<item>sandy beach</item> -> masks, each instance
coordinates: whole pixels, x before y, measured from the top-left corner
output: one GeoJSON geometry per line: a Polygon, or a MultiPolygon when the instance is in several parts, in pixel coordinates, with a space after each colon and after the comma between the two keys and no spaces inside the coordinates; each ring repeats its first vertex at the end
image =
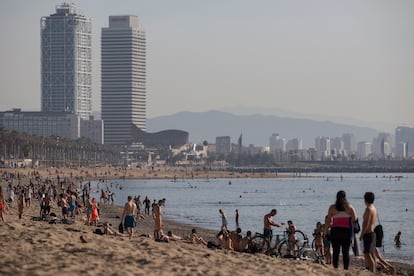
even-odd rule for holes
{"type": "MultiPolygon", "coordinates": [[[[290,260],[272,257],[261,254],[250,254],[221,249],[210,249],[200,244],[193,244],[180,241],[157,242],[151,237],[153,232],[153,219],[147,216],[138,222],[132,239],[123,236],[99,235],[92,232],[99,227],[86,225],[80,215],[75,217],[73,224],[50,224],[46,221],[32,220],[38,216],[40,208],[38,200],[32,200],[31,206],[24,209],[22,219],[18,220],[17,202],[5,213],[5,223],[0,222],[0,242],[3,248],[0,253],[0,275],[51,275],[59,273],[61,275],[76,275],[80,274],[95,275],[103,274],[114,275],[252,275],[373,275],[361,267],[361,260],[352,260],[350,270],[346,271],[308,261],[290,260]]],[[[81,173],[84,178],[105,175],[112,178],[127,176],[133,178],[153,176],[172,178],[177,171],[173,169],[165,172],[148,170],[140,174],[129,171],[124,172],[105,168],[93,175],[85,170],[81,173]]],[[[116,228],[120,221],[122,207],[100,204],[100,221],[110,223],[116,228]]],[[[165,220],[165,231],[172,230],[175,234],[183,236],[190,234],[192,226],[165,220]]],[[[398,275],[414,275],[414,267],[397,263],[398,275]]],[[[28,183],[30,170],[13,170],[14,173],[20,173],[20,184],[28,183]]],[[[198,233],[209,241],[214,239],[215,232],[204,229],[197,229],[198,233]]],[[[66,170],[58,171],[61,176],[65,175],[80,176],[80,170],[66,170]]],[[[43,170],[41,176],[55,178],[54,172],[43,170]]],[[[56,205],[50,210],[60,216],[60,208],[56,205]]],[[[209,173],[209,177],[224,177],[215,174],[209,173]]],[[[0,182],[3,188],[8,184],[4,180],[0,182]]],[[[191,173],[187,173],[191,178],[191,173]]]]}

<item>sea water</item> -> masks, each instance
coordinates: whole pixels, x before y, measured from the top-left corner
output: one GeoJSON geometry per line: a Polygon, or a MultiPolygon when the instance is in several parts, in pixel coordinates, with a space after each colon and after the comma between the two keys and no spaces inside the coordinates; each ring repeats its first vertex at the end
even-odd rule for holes
{"type": "MultiPolygon", "coordinates": [[[[392,176],[388,174],[310,174],[306,177],[275,178],[271,179],[239,178],[224,179],[162,180],[114,180],[99,184],[99,189],[96,185],[97,181],[92,183],[94,189],[98,192],[100,188],[109,189],[115,193],[115,204],[123,206],[128,195],[134,196],[141,195],[141,201],[147,196],[152,200],[166,198],[166,205],[163,209],[164,217],[177,221],[200,227],[219,231],[221,224],[219,208],[226,213],[230,231],[235,229],[235,210],[238,209],[240,215],[239,222],[244,234],[248,229],[254,233],[263,231],[263,216],[275,208],[278,212],[274,218],[275,222],[285,222],[290,220],[312,240],[313,229],[318,221],[324,222],[329,206],[335,202],[337,191],[342,190],[346,192],[348,201],[354,206],[362,227],[362,216],[365,208],[363,196],[366,191],[374,192],[376,197],[374,203],[377,208],[380,222],[383,226],[384,232],[384,245],[382,253],[390,259],[414,263],[414,174],[400,174],[392,176]],[[394,238],[398,231],[402,232],[402,247],[395,247],[394,238]]],[[[274,232],[282,231],[284,229],[275,229],[274,232]]],[[[168,230],[167,224],[164,230],[168,230]]]]}

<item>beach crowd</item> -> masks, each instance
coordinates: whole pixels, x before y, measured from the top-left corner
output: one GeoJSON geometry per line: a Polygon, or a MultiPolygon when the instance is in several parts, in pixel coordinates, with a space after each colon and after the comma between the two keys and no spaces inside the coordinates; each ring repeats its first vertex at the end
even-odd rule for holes
{"type": "MultiPolygon", "coordinates": [[[[230,230],[226,210],[218,210],[221,226],[214,240],[208,241],[197,233],[196,229],[192,228],[188,235],[181,236],[168,229],[163,220],[163,209],[167,203],[166,199],[151,199],[146,196],[143,200],[140,195],[128,196],[119,217],[119,225],[113,225],[100,217],[100,205],[105,204],[114,204],[115,190],[122,189],[122,186],[104,179],[100,179],[96,190],[92,190],[90,181],[81,176],[63,175],[57,173],[55,177],[45,177],[34,170],[27,175],[16,173],[5,172],[1,173],[0,198],[0,216],[3,223],[7,220],[7,209],[17,207],[19,220],[26,208],[32,208],[37,205],[39,209],[39,216],[32,218],[42,221],[46,221],[51,224],[59,223],[70,224],[75,220],[79,220],[90,226],[91,230],[99,234],[133,238],[135,229],[140,220],[152,219],[154,227],[151,238],[158,242],[183,242],[203,245],[210,248],[252,253],[274,254],[270,251],[260,251],[264,244],[258,244],[252,232],[247,230],[244,236],[240,224],[240,215],[237,209],[235,213],[235,221],[236,229],[230,230]],[[102,227],[103,231],[97,231],[97,227],[102,227]]],[[[335,268],[339,268],[339,257],[342,252],[343,270],[349,269],[351,247],[355,255],[360,253],[356,250],[358,235],[363,244],[363,255],[366,269],[374,273],[379,269],[383,272],[392,275],[396,275],[397,269],[382,257],[379,249],[382,245],[382,236],[378,229],[378,212],[374,205],[375,195],[371,192],[365,192],[364,199],[366,208],[361,219],[361,227],[355,210],[351,203],[347,200],[345,191],[338,191],[335,202],[329,207],[323,222],[317,222],[313,233],[314,253],[320,257],[319,261],[324,264],[332,264],[335,268]]],[[[262,241],[271,244],[274,237],[273,232],[274,227],[285,228],[290,257],[301,258],[299,253],[297,231],[293,221],[289,220],[286,224],[275,220],[277,209],[271,209],[268,214],[263,214],[263,232],[260,236],[262,241]]],[[[395,238],[396,245],[401,246],[401,232],[395,238]]]]}

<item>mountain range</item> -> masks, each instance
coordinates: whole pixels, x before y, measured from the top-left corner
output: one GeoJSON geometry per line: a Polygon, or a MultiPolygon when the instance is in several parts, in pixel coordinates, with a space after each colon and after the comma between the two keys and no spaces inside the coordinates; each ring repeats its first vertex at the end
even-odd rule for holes
{"type": "Polygon", "coordinates": [[[243,145],[267,146],[269,143],[269,138],[272,134],[277,133],[288,140],[295,138],[302,139],[304,148],[314,147],[315,138],[319,136],[324,136],[333,138],[342,136],[343,133],[353,133],[358,141],[370,141],[378,135],[378,130],[369,127],[365,127],[342,123],[337,123],[330,121],[320,121],[312,119],[284,117],[273,115],[254,114],[250,115],[236,115],[228,112],[212,110],[205,112],[180,112],[170,115],[151,118],[147,120],[147,132],[154,132],[169,129],[177,129],[189,132],[189,140],[193,143],[200,143],[205,140],[209,143],[215,143],[216,136],[230,136],[233,143],[237,143],[239,136],[242,135],[243,145]]]}

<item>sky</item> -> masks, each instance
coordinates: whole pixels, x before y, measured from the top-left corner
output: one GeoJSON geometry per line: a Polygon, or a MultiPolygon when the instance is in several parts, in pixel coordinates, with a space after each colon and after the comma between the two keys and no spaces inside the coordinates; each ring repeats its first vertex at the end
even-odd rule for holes
{"type": "MultiPolygon", "coordinates": [[[[341,1],[323,0],[250,0],[174,0],[145,1],[137,0],[73,0],[78,12],[91,19],[93,27],[93,111],[100,111],[100,44],[101,28],[108,26],[108,15],[138,15],[140,27],[146,31],[147,47],[147,114],[149,118],[184,111],[198,112],[228,108],[253,107],[257,110],[283,109],[291,112],[349,118],[367,122],[381,122],[414,125],[414,1],[354,0],[341,1]]],[[[45,0],[28,1],[20,0],[0,0],[0,96],[0,111],[21,108],[25,110],[40,110],[40,18],[55,13],[55,7],[63,1],[45,0]]]]}

